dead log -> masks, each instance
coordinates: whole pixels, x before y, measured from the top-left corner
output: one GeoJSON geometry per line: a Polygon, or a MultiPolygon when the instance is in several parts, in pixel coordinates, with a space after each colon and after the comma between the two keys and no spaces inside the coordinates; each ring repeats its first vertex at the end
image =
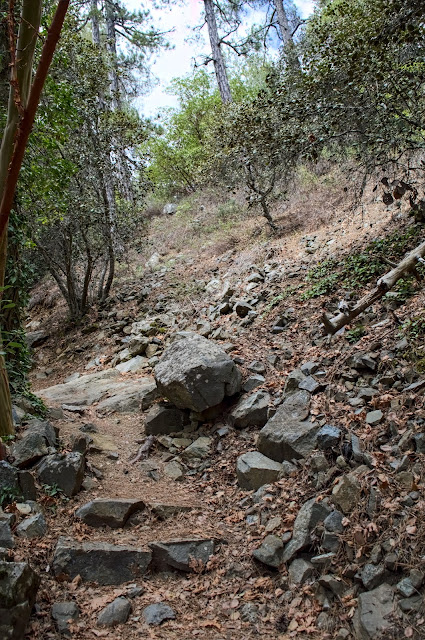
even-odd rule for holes
{"type": "Polygon", "coordinates": [[[348,324],[389,291],[391,290],[398,280],[408,273],[412,273],[417,277],[416,267],[418,263],[424,262],[425,250],[425,242],[423,242],[412,251],[393,269],[379,279],[375,288],[363,297],[359,301],[352,309],[339,313],[336,317],[330,318],[324,313],[321,319],[326,333],[333,335],[343,327],[348,324]]]}

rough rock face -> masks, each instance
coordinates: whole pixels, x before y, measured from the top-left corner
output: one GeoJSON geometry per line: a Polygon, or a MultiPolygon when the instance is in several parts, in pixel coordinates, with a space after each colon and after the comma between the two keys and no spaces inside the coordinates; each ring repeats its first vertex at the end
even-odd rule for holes
{"type": "Polygon", "coordinates": [[[84,477],[85,465],[85,457],[80,453],[76,452],[72,452],[64,455],[56,454],[44,457],[38,468],[38,472],[41,482],[52,486],[57,485],[67,496],[72,497],[79,491],[84,477]]]}
{"type": "Polygon", "coordinates": [[[88,525],[94,527],[108,526],[112,528],[116,528],[123,527],[128,518],[137,511],[144,509],[145,505],[142,501],[134,499],[96,499],[84,505],[77,510],[75,515],[88,525]]]}
{"type": "Polygon", "coordinates": [[[257,443],[258,450],[266,456],[279,462],[286,460],[300,459],[310,454],[316,445],[316,439],[318,426],[307,421],[294,420],[287,412],[284,406],[278,408],[277,412],[267,423],[260,432],[257,443]]]}
{"type": "Polygon", "coordinates": [[[285,548],[283,555],[283,561],[288,562],[294,557],[296,553],[308,545],[311,540],[311,533],[317,524],[325,519],[330,514],[331,510],[329,506],[324,502],[316,502],[316,498],[312,498],[301,507],[294,523],[293,533],[292,538],[285,548]]]}
{"type": "Polygon", "coordinates": [[[358,601],[358,608],[354,617],[353,622],[357,637],[361,640],[371,640],[375,638],[381,638],[384,633],[390,629],[392,625],[389,618],[394,609],[394,589],[388,584],[384,583],[376,589],[360,594],[358,601]]]}
{"type": "Polygon", "coordinates": [[[255,490],[262,486],[276,481],[282,471],[282,465],[268,458],[262,454],[256,451],[253,451],[240,455],[237,462],[237,474],[239,486],[244,489],[249,490],[255,490]]]}
{"type": "Polygon", "coordinates": [[[270,401],[270,395],[266,392],[260,390],[247,397],[241,399],[233,409],[229,415],[229,418],[232,424],[237,428],[245,428],[249,426],[264,426],[267,421],[267,414],[270,401]]]}
{"type": "Polygon", "coordinates": [[[155,376],[159,391],[174,404],[181,409],[187,408],[197,412],[201,412],[217,405],[227,396],[232,396],[240,390],[241,384],[241,374],[234,362],[219,346],[197,334],[189,332],[180,332],[176,337],[173,343],[167,348],[155,370],[155,376]]]}
{"type": "Polygon", "coordinates": [[[0,562],[0,638],[3,640],[21,640],[24,636],[25,631],[35,599],[40,580],[37,574],[25,563],[0,562]]]}
{"type": "Polygon", "coordinates": [[[191,561],[198,561],[205,565],[214,552],[215,544],[213,539],[178,539],[160,543],[150,543],[153,554],[153,563],[158,570],[177,569],[183,571],[192,571],[191,561]]]}
{"type": "Polygon", "coordinates": [[[86,581],[96,582],[102,585],[116,585],[136,579],[145,573],[150,563],[152,555],[149,550],[134,547],[113,545],[99,542],[90,542],[80,543],[74,540],[60,537],[55,550],[52,566],[55,575],[66,574],[72,579],[79,575],[86,581]]]}

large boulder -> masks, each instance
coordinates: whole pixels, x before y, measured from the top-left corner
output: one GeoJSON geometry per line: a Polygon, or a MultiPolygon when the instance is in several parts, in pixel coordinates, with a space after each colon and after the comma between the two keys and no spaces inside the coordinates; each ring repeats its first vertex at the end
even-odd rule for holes
{"type": "Polygon", "coordinates": [[[273,417],[270,419],[260,432],[257,443],[258,450],[266,456],[279,462],[289,461],[306,457],[313,451],[316,445],[318,426],[308,421],[302,421],[292,418],[284,406],[280,406],[273,417]]]}
{"type": "Polygon", "coordinates": [[[167,348],[155,369],[155,376],[159,391],[163,395],[180,409],[190,409],[196,412],[202,412],[221,403],[226,396],[232,396],[240,390],[241,384],[241,374],[234,362],[218,345],[195,333],[189,332],[181,332],[176,335],[172,344],[167,348]]]}
{"type": "Polygon", "coordinates": [[[20,640],[24,637],[25,631],[36,596],[40,581],[39,577],[26,563],[0,562],[0,638],[3,640],[20,640]]]}
{"type": "Polygon", "coordinates": [[[66,575],[72,580],[79,574],[84,581],[96,582],[101,585],[117,585],[130,581],[136,580],[145,574],[151,561],[152,555],[149,550],[129,546],[115,545],[99,542],[85,542],[81,543],[71,539],[60,537],[55,550],[52,566],[55,576],[66,575]]]}

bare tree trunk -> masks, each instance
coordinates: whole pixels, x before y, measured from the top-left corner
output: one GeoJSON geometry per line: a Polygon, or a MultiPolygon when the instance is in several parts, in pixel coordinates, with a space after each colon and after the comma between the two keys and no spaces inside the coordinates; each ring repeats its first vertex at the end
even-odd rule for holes
{"type": "Polygon", "coordinates": [[[208,30],[212,53],[212,57],[214,65],[216,77],[221,98],[224,104],[232,102],[232,98],[227,73],[220,45],[214,9],[213,0],[204,0],[205,14],[208,30]]]}
{"type": "Polygon", "coordinates": [[[91,18],[92,32],[93,42],[96,46],[100,46],[100,37],[99,18],[97,0],[91,0],[91,18]]]}
{"type": "Polygon", "coordinates": [[[288,54],[289,61],[293,66],[300,67],[300,62],[295,52],[295,47],[290,27],[285,9],[283,4],[283,0],[273,0],[276,10],[278,24],[284,49],[288,54]]]}
{"type": "Polygon", "coordinates": [[[360,300],[352,310],[339,314],[332,319],[328,318],[326,314],[323,314],[322,320],[326,333],[333,334],[350,322],[364,311],[375,302],[384,296],[397,282],[401,278],[408,273],[414,273],[417,263],[422,261],[425,254],[425,242],[423,242],[411,252],[393,269],[378,280],[377,286],[360,300]]]}
{"type": "Polygon", "coordinates": [[[121,106],[117,61],[116,26],[116,20],[114,3],[110,0],[106,0],[105,6],[106,14],[107,44],[107,49],[110,59],[110,84],[113,108],[118,110],[121,106]]]}

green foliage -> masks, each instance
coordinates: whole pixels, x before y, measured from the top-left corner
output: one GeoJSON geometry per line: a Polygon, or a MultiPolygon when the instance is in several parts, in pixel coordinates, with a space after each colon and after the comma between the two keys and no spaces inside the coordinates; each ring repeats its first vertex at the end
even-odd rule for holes
{"type": "MultiPolygon", "coordinates": [[[[418,243],[421,226],[413,225],[404,231],[396,231],[382,238],[375,240],[365,247],[362,253],[353,253],[341,260],[331,259],[320,262],[308,272],[306,280],[315,284],[300,296],[304,300],[329,294],[341,287],[346,291],[357,290],[366,286],[373,280],[384,274],[389,270],[388,261],[397,262],[410,250],[414,248],[418,243]]],[[[412,278],[406,277],[398,282],[393,291],[400,293],[398,298],[402,303],[415,292],[412,278]]],[[[423,270],[423,266],[419,266],[418,271],[423,270]]]]}
{"type": "Polygon", "coordinates": [[[366,333],[365,327],[362,325],[357,325],[356,327],[348,331],[347,330],[346,337],[347,341],[351,344],[354,344],[360,340],[366,333]]]}
{"type": "Polygon", "coordinates": [[[0,507],[10,504],[16,501],[22,497],[19,491],[11,487],[4,486],[0,490],[0,507]]]}

